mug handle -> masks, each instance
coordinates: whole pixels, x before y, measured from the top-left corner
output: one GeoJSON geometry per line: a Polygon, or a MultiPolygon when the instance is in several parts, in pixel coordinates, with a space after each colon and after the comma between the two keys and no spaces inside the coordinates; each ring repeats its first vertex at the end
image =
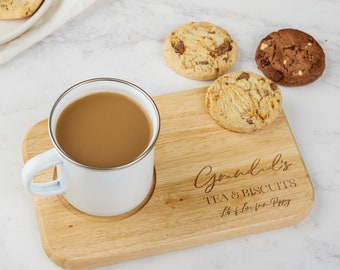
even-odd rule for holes
{"type": "Polygon", "coordinates": [[[25,188],[30,191],[33,195],[40,196],[45,196],[56,195],[64,192],[64,187],[63,189],[61,185],[61,181],[58,177],[58,179],[43,183],[33,183],[32,181],[36,174],[44,170],[55,166],[62,163],[61,159],[54,148],[38,155],[27,161],[23,168],[22,175],[22,180],[25,188]]]}

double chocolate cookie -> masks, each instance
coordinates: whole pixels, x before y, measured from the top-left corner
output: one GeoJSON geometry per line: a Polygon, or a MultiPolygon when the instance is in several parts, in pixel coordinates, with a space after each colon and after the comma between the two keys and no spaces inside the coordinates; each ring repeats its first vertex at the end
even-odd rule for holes
{"type": "Polygon", "coordinates": [[[258,67],[264,74],[267,77],[278,84],[288,86],[302,86],[313,82],[321,76],[325,68],[325,55],[323,49],[315,39],[307,33],[294,29],[282,29],[271,33],[260,42],[257,48],[255,58],[258,67]]]}

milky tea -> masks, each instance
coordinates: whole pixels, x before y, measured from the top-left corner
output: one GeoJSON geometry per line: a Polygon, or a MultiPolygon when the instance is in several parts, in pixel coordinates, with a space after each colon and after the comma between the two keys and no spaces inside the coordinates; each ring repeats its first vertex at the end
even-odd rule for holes
{"type": "Polygon", "coordinates": [[[61,113],[57,121],[56,128],[56,138],[59,145],[68,156],[73,160],[81,164],[93,167],[104,168],[108,168],[120,166],[129,163],[133,161],[146,150],[150,142],[152,134],[152,129],[150,121],[143,108],[130,98],[122,94],[110,92],[98,92],[83,97],[68,105],[61,113]]]}

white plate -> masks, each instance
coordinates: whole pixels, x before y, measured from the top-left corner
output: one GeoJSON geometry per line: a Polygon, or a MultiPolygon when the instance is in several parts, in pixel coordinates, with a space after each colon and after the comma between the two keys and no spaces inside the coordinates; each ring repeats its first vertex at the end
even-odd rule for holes
{"type": "Polygon", "coordinates": [[[53,1],[54,0],[44,0],[40,7],[39,8],[33,15],[29,17],[24,19],[8,20],[0,20],[0,45],[10,41],[14,39],[22,34],[26,31],[39,20],[42,15],[46,12],[53,1]]]}

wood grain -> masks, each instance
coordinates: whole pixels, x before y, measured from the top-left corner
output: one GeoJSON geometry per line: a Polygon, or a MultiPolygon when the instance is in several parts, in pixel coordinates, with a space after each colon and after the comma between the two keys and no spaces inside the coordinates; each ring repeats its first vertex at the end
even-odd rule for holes
{"type": "MultiPolygon", "coordinates": [[[[57,264],[67,269],[85,269],[186,248],[207,243],[280,228],[298,223],[308,215],[314,202],[314,190],[286,119],[283,113],[270,126],[252,133],[236,133],[222,128],[211,118],[204,106],[205,87],[156,97],[154,99],[159,109],[161,117],[161,132],[155,147],[156,188],[149,202],[137,213],[121,220],[90,216],[75,209],[61,195],[48,197],[33,197],[43,248],[49,257],[57,264]]],[[[52,147],[47,130],[47,120],[43,120],[29,130],[23,142],[23,157],[25,161],[38,154],[52,147]]],[[[52,168],[37,176],[35,181],[44,182],[54,177],[54,172],[52,168]]]]}

